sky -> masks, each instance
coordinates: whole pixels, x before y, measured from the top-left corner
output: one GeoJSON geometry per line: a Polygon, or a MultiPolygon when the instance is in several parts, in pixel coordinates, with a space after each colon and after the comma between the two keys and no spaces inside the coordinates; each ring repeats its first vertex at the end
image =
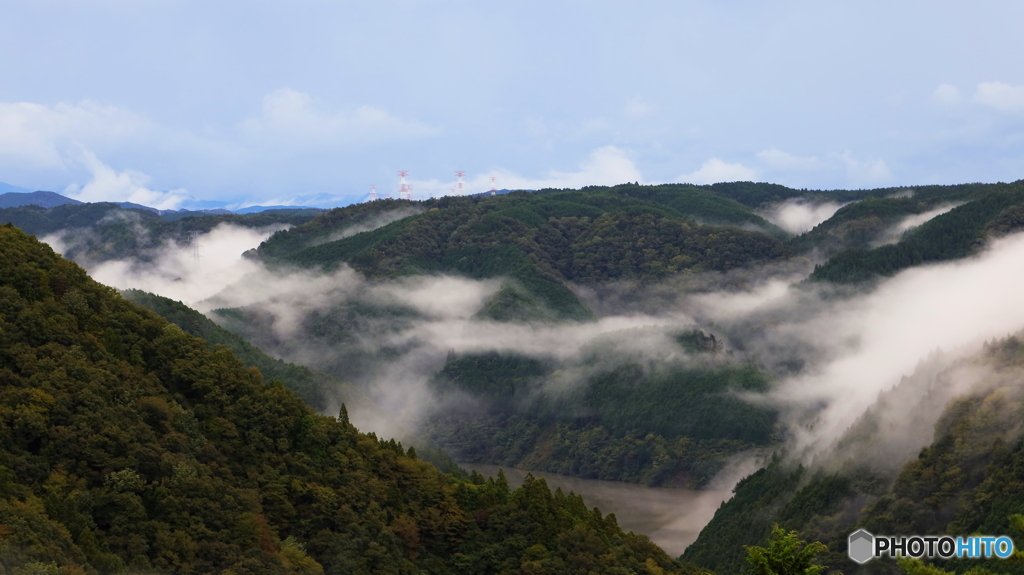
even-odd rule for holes
{"type": "Polygon", "coordinates": [[[416,199],[451,193],[455,170],[465,170],[467,191],[508,188],[750,180],[821,189],[1012,181],[1024,175],[1024,35],[1024,2],[951,2],[558,0],[501,2],[411,0],[333,1],[6,0],[0,4],[0,182],[24,188],[55,191],[86,201],[130,201],[169,209],[223,201],[235,208],[253,204],[332,205],[363,200],[375,184],[381,197],[398,190],[397,170],[408,170],[416,199]]]}

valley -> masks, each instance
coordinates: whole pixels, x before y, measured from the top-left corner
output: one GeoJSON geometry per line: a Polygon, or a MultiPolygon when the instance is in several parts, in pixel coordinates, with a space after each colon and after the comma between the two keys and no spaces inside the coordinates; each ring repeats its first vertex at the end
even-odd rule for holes
{"type": "MultiPolygon", "coordinates": [[[[614,513],[622,530],[646,535],[681,562],[673,568],[731,572],[744,567],[744,546],[764,544],[774,522],[829,545],[827,565],[853,574],[858,567],[844,558],[845,533],[859,525],[884,530],[1006,530],[1023,506],[1012,493],[1020,438],[1018,339],[1024,317],[1017,295],[1022,278],[1024,183],[821,191],[739,182],[733,184],[591,187],[421,201],[379,200],[314,214],[283,211],[243,216],[198,215],[168,220],[105,204],[0,209],[0,218],[49,241],[123,296],[205,342],[208,354],[229,354],[268,382],[277,381],[318,413],[350,422],[380,448],[448,473],[454,489],[504,489],[493,478],[501,466],[513,493],[573,490],[588,508],[614,513]],[[526,469],[546,486],[523,485],[526,469]],[[763,468],[735,466],[744,461],[763,461],[763,468]],[[999,414],[998,423],[982,425],[989,413],[999,414]],[[941,482],[918,474],[944,474],[941,482]]],[[[450,567],[451,547],[415,547],[398,516],[412,517],[420,533],[427,529],[426,517],[387,511],[390,533],[406,542],[407,561],[429,556],[450,567]]],[[[458,499],[467,511],[510,499],[499,493],[491,503],[458,499]]]]}
{"type": "MultiPolygon", "coordinates": [[[[653,488],[625,482],[587,479],[538,471],[529,471],[484,464],[464,464],[460,467],[494,477],[502,470],[512,486],[520,486],[528,473],[546,480],[551,489],[560,489],[566,493],[573,492],[581,496],[589,506],[599,508],[602,512],[614,514],[617,522],[625,530],[648,535],[654,543],[673,556],[681,555],[686,548],[696,540],[701,530],[713,516],[718,507],[732,495],[731,486],[727,483],[709,489],[693,490],[682,488],[653,488]]],[[[753,462],[745,469],[737,466],[736,477],[750,472],[750,467],[757,464],[753,462]]]]}
{"type": "Polygon", "coordinates": [[[0,575],[1024,575],[1024,68],[1024,2],[716,2],[711,0],[463,2],[278,2],[0,0],[0,575]]]}

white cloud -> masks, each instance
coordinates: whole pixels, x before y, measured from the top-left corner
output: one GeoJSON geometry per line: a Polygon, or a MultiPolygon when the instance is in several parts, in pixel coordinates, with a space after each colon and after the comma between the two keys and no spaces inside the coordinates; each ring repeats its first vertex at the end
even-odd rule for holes
{"type": "Polygon", "coordinates": [[[943,105],[952,106],[959,104],[962,100],[960,92],[955,86],[947,84],[942,84],[935,89],[932,94],[932,98],[933,102],[943,105]]]}
{"type": "Polygon", "coordinates": [[[1024,86],[1012,86],[996,81],[978,84],[975,96],[975,101],[1004,112],[1024,112],[1024,86]]]}
{"type": "MultiPolygon", "coordinates": [[[[290,227],[286,225],[276,225],[261,229],[241,228],[224,223],[193,239],[199,246],[198,261],[191,246],[178,246],[172,240],[156,251],[152,264],[144,264],[134,260],[113,260],[102,263],[89,270],[91,276],[99,282],[121,289],[141,289],[180,301],[207,312],[209,307],[203,307],[202,302],[229,286],[234,285],[250,274],[262,271],[260,264],[240,256],[243,252],[258,245],[276,231],[290,227]]],[[[274,282],[262,277],[265,281],[248,284],[253,290],[269,289],[274,282]]],[[[49,237],[44,240],[59,248],[59,237],[49,237]]]]}
{"type": "Polygon", "coordinates": [[[130,170],[118,172],[98,159],[95,154],[82,148],[76,156],[76,160],[92,173],[92,181],[82,187],[75,185],[69,186],[63,193],[69,197],[86,202],[131,202],[159,209],[175,209],[190,197],[185,190],[155,191],[145,187],[150,178],[141,172],[130,170]]]}
{"type": "Polygon", "coordinates": [[[799,234],[810,230],[831,217],[843,204],[828,202],[819,204],[808,202],[798,199],[792,199],[774,207],[763,215],[768,220],[779,227],[792,234],[799,234]]]}
{"type": "Polygon", "coordinates": [[[845,152],[837,156],[845,166],[848,175],[853,182],[863,184],[878,184],[890,179],[892,175],[886,163],[881,159],[860,159],[856,157],[850,152],[845,152]]]}
{"type": "Polygon", "coordinates": [[[809,171],[823,168],[826,165],[816,157],[803,157],[794,155],[774,148],[761,151],[756,154],[757,158],[763,161],[772,168],[788,170],[802,170],[809,171]]]}
{"type": "Polygon", "coordinates": [[[682,182],[698,184],[707,184],[732,181],[752,181],[758,176],[756,171],[739,163],[727,163],[718,158],[711,158],[702,165],[699,169],[692,173],[680,175],[676,180],[682,182]]]}
{"type": "Polygon", "coordinates": [[[0,103],[0,165],[7,164],[33,168],[62,169],[67,167],[66,154],[68,149],[77,146],[103,146],[130,138],[150,127],[149,122],[134,113],[115,106],[105,106],[89,101],[84,101],[78,104],[61,103],[51,106],[26,102],[0,103]]]}
{"type": "Polygon", "coordinates": [[[641,96],[637,95],[628,101],[623,112],[627,118],[634,120],[641,119],[650,115],[657,109],[651,104],[645,101],[641,96]]]}
{"type": "Polygon", "coordinates": [[[892,177],[891,171],[884,160],[877,158],[862,158],[849,151],[841,153],[831,153],[820,156],[797,156],[775,148],[770,148],[757,153],[756,157],[775,172],[817,172],[817,175],[831,174],[841,181],[844,172],[849,185],[870,185],[883,184],[892,177]]]}
{"type": "MultiPolygon", "coordinates": [[[[635,164],[622,149],[610,145],[593,150],[587,158],[579,164],[579,171],[567,172],[551,170],[543,177],[533,178],[524,177],[505,169],[496,169],[473,176],[465,182],[465,194],[481,193],[491,189],[492,184],[490,177],[496,177],[494,184],[498,189],[513,189],[534,190],[548,188],[579,188],[592,185],[614,185],[636,182],[644,183],[644,178],[635,164]]],[[[451,195],[456,183],[453,181],[434,180],[410,180],[413,190],[413,199],[451,195]]],[[[377,192],[383,197],[388,193],[386,189],[377,192]]],[[[396,197],[395,192],[390,192],[396,197]]]]}
{"type": "Polygon", "coordinates": [[[262,116],[246,120],[243,124],[243,130],[248,137],[283,147],[304,148],[410,140],[431,136],[437,133],[434,129],[416,122],[405,121],[381,109],[365,105],[348,111],[332,113],[326,110],[308,94],[285,88],[263,96],[262,116]]]}
{"type": "Polygon", "coordinates": [[[614,185],[630,182],[643,182],[643,177],[635,164],[622,149],[610,145],[596,149],[583,161],[579,165],[579,170],[574,172],[549,171],[545,177],[534,179],[521,177],[510,172],[499,170],[479,176],[473,180],[471,190],[475,187],[479,192],[490,188],[490,176],[497,176],[499,188],[518,189],[566,188],[578,188],[590,185],[614,185]]]}
{"type": "Polygon", "coordinates": [[[798,439],[805,443],[826,447],[847,428],[878,397],[878,393],[900,382],[901,377],[913,373],[919,361],[939,349],[952,353],[972,351],[986,341],[1016,332],[1024,323],[1024,307],[1020,306],[1017,286],[1024,280],[1024,268],[1018,265],[1024,255],[1024,235],[1018,234],[996,242],[980,256],[946,264],[914,268],[904,271],[872,292],[831,308],[828,312],[793,330],[801,332],[810,341],[836,350],[833,361],[785,382],[775,393],[815,403],[826,399],[828,405],[817,414],[814,427],[803,431],[798,439]]]}

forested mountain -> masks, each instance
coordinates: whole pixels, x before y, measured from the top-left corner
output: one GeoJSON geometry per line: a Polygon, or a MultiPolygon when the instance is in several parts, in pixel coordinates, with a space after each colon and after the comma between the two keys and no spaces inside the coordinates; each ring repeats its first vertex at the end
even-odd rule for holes
{"type": "MultiPolygon", "coordinates": [[[[1010,534],[1020,543],[1024,533],[1017,530],[1011,516],[1024,513],[1024,437],[1021,433],[1021,419],[1024,408],[1024,346],[1019,335],[988,344],[980,355],[950,364],[931,373],[916,374],[886,394],[825,455],[819,456],[809,468],[782,457],[736,485],[735,496],[723,506],[682,558],[721,573],[743,568],[742,546],[763,543],[774,524],[828,544],[830,552],[823,557],[828,566],[846,573],[901,573],[894,562],[876,559],[862,567],[850,561],[845,554],[847,535],[860,527],[877,534],[1010,534]],[[914,446],[900,430],[920,427],[920,412],[934,411],[936,404],[944,407],[924,448],[917,454],[892,452],[914,446]],[[968,394],[956,395],[951,388],[957,369],[981,373],[968,394]],[[893,423],[882,414],[887,411],[903,414],[893,423]]],[[[960,571],[981,567],[1004,573],[1024,573],[1022,562],[962,560],[945,562],[945,568],[960,571]]]]}
{"type": "Polygon", "coordinates": [[[789,251],[778,238],[785,234],[743,205],[693,186],[647,186],[625,185],[612,188],[588,188],[578,191],[545,190],[492,197],[447,197],[413,204],[397,200],[384,200],[334,210],[288,232],[275,234],[252,254],[265,262],[331,269],[345,262],[371,279],[430,273],[453,273],[475,278],[503,277],[511,281],[483,313],[494,319],[512,319],[523,314],[533,318],[586,320],[592,315],[564,283],[657,278],[686,271],[721,270],[788,257],[789,251]],[[372,217],[391,213],[405,217],[368,232],[332,239],[372,217]],[[747,231],[734,226],[748,226],[762,231],[747,231]],[[409,211],[418,208],[422,213],[410,215],[409,211]]]}
{"type": "MultiPolygon", "coordinates": [[[[776,264],[801,253],[831,257],[811,279],[817,279],[844,259],[889,238],[902,250],[914,236],[945,222],[963,222],[962,215],[1010,194],[1016,185],[981,184],[853,191],[810,191],[741,182],[732,184],[598,187],[466,198],[449,197],[423,202],[383,200],[332,210],[307,223],[275,234],[249,255],[272,266],[296,266],[330,270],[346,264],[374,282],[433,274],[453,274],[475,278],[500,278],[505,282],[476,314],[476,319],[515,322],[590,321],[594,314],[579,296],[578,287],[629,282],[640,285],[676,278],[776,264]],[[790,239],[758,215],[781,201],[792,200],[850,202],[810,232],[790,239]],[[914,228],[910,219],[948,208],[952,210],[914,228]],[[909,229],[902,242],[895,231],[909,229]]],[[[440,397],[471,397],[467,407],[442,408],[426,419],[423,432],[464,461],[512,465],[595,478],[637,481],[653,485],[703,485],[731,454],[768,445],[776,438],[771,410],[743,411],[750,406],[734,398],[724,401],[732,389],[761,392],[770,388],[771,373],[740,358],[711,368],[666,364],[651,370],[626,357],[590,371],[576,383],[589,394],[553,396],[550,381],[585,364],[494,353],[451,356],[432,379],[433,392],[440,397]],[[658,422],[678,414],[693,424],[686,429],[667,429],[658,422]],[[751,388],[733,387],[735,381],[759,382],[751,388]],[[461,387],[471,380],[480,384],[471,390],[461,387]]],[[[357,382],[370,381],[375,367],[402,357],[407,350],[399,335],[415,328],[423,319],[414,309],[358,297],[311,311],[302,318],[301,337],[278,338],[272,329],[274,318],[258,307],[216,310],[217,321],[262,347],[296,359],[313,357],[317,368],[357,382]],[[384,343],[377,346],[357,345],[369,335],[384,343]]]]}
{"type": "MultiPolygon", "coordinates": [[[[924,368],[888,392],[830,448],[808,455],[787,451],[787,425],[811,425],[823,404],[801,405],[800,420],[774,395],[786,378],[810,372],[865,344],[863,332],[847,333],[829,319],[846,302],[862,303],[893,275],[906,268],[973,257],[999,238],[1024,229],[1024,183],[820,191],[738,181],[731,184],[597,187],[411,201],[377,200],[315,215],[201,216],[171,222],[103,204],[10,210],[40,234],[62,230],[78,262],[159,257],[155,248],[227,222],[240,226],[292,225],[246,253],[248,276],[203,303],[207,318],[181,304],[139,292],[126,293],[208,343],[200,343],[132,307],[147,336],[124,335],[112,303],[60,337],[93,360],[149,378],[144,396],[93,393],[106,420],[140,417],[131,432],[111,431],[119,463],[77,468],[63,458],[5,465],[21,491],[4,491],[67,531],[65,549],[79,548],[81,562],[103,571],[97,552],[145,568],[176,569],[171,553],[197,560],[201,537],[239,546],[228,568],[244,572],[242,557],[286,566],[294,547],[328,571],[487,572],[559,569],[578,558],[602,573],[610,557],[641,574],[647,558],[668,569],[687,569],[659,555],[637,556],[642,544],[537,481],[515,492],[494,481],[441,474],[409,451],[308,411],[286,388],[320,412],[334,414],[339,400],[355,415],[359,396],[369,396],[416,436],[416,445],[438,445],[459,460],[658,486],[703,487],[735,457],[778,453],[768,467],[743,480],[684,558],[722,573],[744,569],[744,545],[763,545],[775,523],[830,546],[824,561],[848,574],[867,571],[845,561],[845,536],[853,529],[963,533],[1011,530],[1010,515],[1022,513],[1017,466],[1021,345],[1012,337],[961,363],[924,368]],[[200,479],[238,488],[238,502],[219,524],[208,516],[188,528],[163,517],[168,491],[183,460],[200,479]],[[137,496],[146,515],[115,535],[112,520],[101,521],[99,489],[137,496]],[[158,361],[169,361],[188,373],[220,373],[246,383],[205,383],[213,392],[165,382],[158,361]],[[833,216],[795,237],[772,224],[787,211],[821,207],[833,216]],[[238,523],[230,513],[259,517],[262,556],[225,534],[238,523]],[[511,535],[525,501],[550,501],[531,535],[511,535]],[[59,467],[89,499],[45,503],[59,467]],[[986,374],[966,396],[948,383],[965,365],[986,374]],[[127,468],[143,478],[128,491],[106,484],[127,468]],[[180,532],[193,541],[159,554],[180,532]],[[284,383],[265,386],[245,365],[284,383]],[[584,560],[572,550],[594,538],[584,560]],[[145,397],[158,397],[169,407],[153,410],[145,397]],[[786,305],[762,307],[769,298],[784,298],[786,305]],[[206,393],[222,402],[205,411],[206,393]],[[357,507],[364,495],[376,506],[357,507]]],[[[50,292],[23,292],[58,311],[69,304],[46,271],[50,292]]],[[[26,399],[9,413],[55,413],[44,400],[26,399]]],[[[12,439],[35,423],[6,420],[12,439]]],[[[21,317],[21,303],[4,310],[4,322],[21,317]]],[[[18,447],[41,456],[45,440],[18,447]]],[[[892,573],[894,565],[872,562],[867,570],[892,573]]],[[[44,386],[55,405],[73,401],[44,386]]],[[[40,286],[34,271],[17,280],[40,286]]],[[[78,378],[75,363],[61,377],[78,378]]]]}
{"type": "Polygon", "coordinates": [[[523,313],[539,317],[586,319],[588,311],[559,284],[566,282],[654,281],[667,276],[698,271],[723,271],[807,253],[825,260],[811,279],[850,283],[890,274],[916,264],[966,257],[989,239],[1018,229],[1021,184],[973,184],[865,190],[798,190],[777,185],[738,182],[705,186],[684,185],[591,187],[580,190],[546,190],[495,197],[445,198],[413,203],[387,199],[335,210],[266,241],[251,255],[267,263],[332,268],[344,262],[373,279],[425,273],[456,273],[476,277],[506,277],[514,280],[485,312],[497,320],[523,313]],[[761,212],[788,200],[847,204],[812,230],[781,244],[787,235],[762,217],[761,212]],[[388,222],[367,233],[344,234],[372,220],[384,222],[388,222]],[[946,209],[929,220],[914,224],[914,218],[946,209]],[[536,307],[549,311],[538,315],[536,307]]]}
{"type": "Polygon", "coordinates": [[[502,477],[460,479],[442,474],[397,443],[357,432],[342,409],[339,419],[317,415],[278,382],[266,383],[258,369],[244,367],[227,348],[215,348],[89,279],[81,268],[57,256],[46,246],[9,225],[0,228],[0,404],[0,564],[6,573],[107,573],[152,571],[182,573],[460,573],[685,572],[688,568],[671,560],[645,537],[621,532],[613,517],[586,508],[580,497],[550,491],[543,480],[530,480],[513,492],[502,477]]]}
{"type": "MultiPolygon", "coordinates": [[[[44,191],[39,191],[31,192],[25,191],[23,192],[12,192],[0,193],[0,208],[9,208],[30,205],[34,205],[49,208],[66,204],[81,204],[82,202],[52,192],[44,191]]],[[[8,185],[0,183],[0,191],[4,190],[8,185]]]]}

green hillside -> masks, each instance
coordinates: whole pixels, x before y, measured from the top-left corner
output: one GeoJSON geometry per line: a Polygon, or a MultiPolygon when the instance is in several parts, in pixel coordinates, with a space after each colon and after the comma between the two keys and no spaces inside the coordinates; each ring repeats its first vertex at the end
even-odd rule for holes
{"type": "Polygon", "coordinates": [[[201,338],[212,346],[220,345],[226,347],[247,366],[257,368],[267,380],[281,380],[288,389],[317,411],[322,412],[332,405],[347,404],[350,408],[369,403],[369,399],[355,387],[334,377],[270,357],[241,337],[213,322],[205,316],[181,303],[153,294],[137,290],[127,290],[121,293],[126,299],[153,311],[193,336],[201,338]]]}
{"type": "MultiPolygon", "coordinates": [[[[384,418],[388,415],[356,386],[325,373],[270,357],[238,335],[218,325],[201,313],[173,300],[138,290],[124,290],[121,295],[136,304],[148,308],[191,335],[205,340],[212,350],[221,345],[228,348],[246,367],[258,368],[267,381],[281,380],[282,384],[320,414],[335,411],[343,403],[355,420],[362,416],[384,418]]],[[[451,457],[434,444],[416,440],[412,430],[406,430],[405,437],[408,443],[414,443],[419,456],[445,472],[463,473],[451,457]]]]}
{"type": "Polygon", "coordinates": [[[886,232],[905,218],[926,212],[936,206],[948,201],[944,198],[937,200],[924,200],[912,197],[896,198],[884,198],[872,197],[843,206],[830,218],[813,229],[791,240],[791,244],[797,252],[808,252],[814,249],[823,256],[828,257],[847,249],[869,249],[881,240],[886,232]]]}
{"type": "MultiPolygon", "coordinates": [[[[742,568],[742,546],[760,544],[768,538],[772,523],[800,532],[802,537],[827,543],[830,550],[823,558],[828,566],[846,573],[901,573],[894,562],[876,560],[860,568],[846,557],[847,534],[862,527],[875,534],[1010,534],[1019,546],[1024,540],[1024,532],[1016,531],[1010,516],[1024,512],[1024,439],[1019,432],[1024,405],[1024,347],[1017,336],[990,345],[968,364],[990,371],[971,393],[952,399],[935,425],[933,442],[893,473],[885,470],[886,462],[866,457],[856,446],[861,443],[878,459],[880,450],[869,446],[885,437],[870,412],[856,424],[817,469],[808,469],[781,458],[736,485],[735,496],[722,506],[694,544],[685,551],[683,559],[722,573],[742,568]]],[[[1018,561],[960,561],[938,562],[940,568],[961,572],[980,567],[999,573],[1023,573],[1024,565],[1018,561]]],[[[913,412],[915,406],[903,404],[903,412],[913,412]]]]}
{"type": "Polygon", "coordinates": [[[744,205],[697,187],[682,185],[650,186],[624,185],[612,188],[590,187],[579,190],[543,190],[533,193],[520,192],[494,197],[446,197],[417,203],[385,200],[336,209],[267,240],[252,255],[268,263],[332,269],[345,262],[372,280],[414,274],[453,273],[473,278],[505,277],[513,281],[485,311],[483,316],[503,320],[517,317],[586,320],[592,315],[564,283],[654,279],[677,273],[710,270],[720,271],[788,257],[789,251],[777,238],[784,234],[744,205]],[[417,207],[421,212],[356,235],[327,242],[343,230],[372,217],[370,210],[382,214],[417,207]],[[762,230],[749,232],[738,225],[762,230]]]}
{"type": "Polygon", "coordinates": [[[89,279],[83,270],[10,225],[0,228],[0,406],[0,565],[5,573],[118,573],[127,572],[196,573],[440,573],[695,572],[669,558],[645,537],[621,532],[613,517],[587,508],[579,497],[550,491],[543,480],[530,480],[513,492],[503,477],[458,479],[441,473],[398,444],[356,431],[343,409],[339,419],[317,415],[281,384],[266,384],[258,369],[246,368],[227,348],[211,346],[89,279]]]}

